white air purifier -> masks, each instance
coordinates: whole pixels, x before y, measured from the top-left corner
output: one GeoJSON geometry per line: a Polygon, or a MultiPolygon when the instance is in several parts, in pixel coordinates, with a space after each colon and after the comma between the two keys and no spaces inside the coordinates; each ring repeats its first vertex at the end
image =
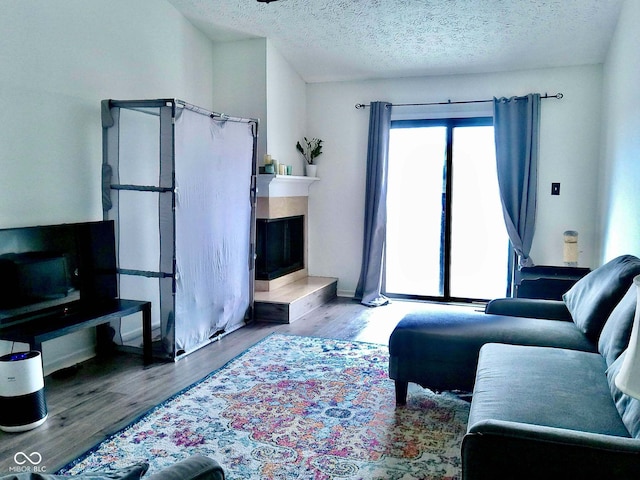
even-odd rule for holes
{"type": "Polygon", "coordinates": [[[30,430],[43,424],[48,416],[45,397],[43,372],[41,354],[37,351],[10,353],[0,357],[0,429],[7,432],[20,432],[30,430]]]}

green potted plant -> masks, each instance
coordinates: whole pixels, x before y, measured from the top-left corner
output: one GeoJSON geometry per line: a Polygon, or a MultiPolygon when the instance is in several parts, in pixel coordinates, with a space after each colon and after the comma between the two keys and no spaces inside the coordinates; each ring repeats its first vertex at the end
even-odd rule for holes
{"type": "Polygon", "coordinates": [[[313,138],[310,140],[304,137],[304,146],[298,141],[296,144],[296,148],[303,156],[306,162],[305,171],[307,176],[315,177],[317,172],[317,167],[314,160],[322,153],[322,140],[317,138],[313,138]]]}

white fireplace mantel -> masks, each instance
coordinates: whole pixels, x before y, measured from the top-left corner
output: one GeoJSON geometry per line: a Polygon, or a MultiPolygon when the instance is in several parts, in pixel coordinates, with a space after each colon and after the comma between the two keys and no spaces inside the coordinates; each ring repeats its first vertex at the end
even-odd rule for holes
{"type": "Polygon", "coordinates": [[[319,180],[319,178],[314,177],[286,175],[264,174],[257,175],[257,197],[305,197],[309,195],[309,188],[311,184],[319,180]]]}

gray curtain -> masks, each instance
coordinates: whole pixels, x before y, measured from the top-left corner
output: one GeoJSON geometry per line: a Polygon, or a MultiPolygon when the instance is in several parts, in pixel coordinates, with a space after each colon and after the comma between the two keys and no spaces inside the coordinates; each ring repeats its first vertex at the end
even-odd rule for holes
{"type": "Polygon", "coordinates": [[[389,300],[382,294],[383,262],[385,244],[387,212],[386,206],[389,136],[391,120],[391,104],[384,102],[371,102],[370,109],[366,179],[366,190],[363,249],[361,273],[354,297],[366,306],[379,306],[387,304],[389,300]]]}
{"type": "Polygon", "coordinates": [[[532,266],[533,262],[529,256],[535,229],[539,138],[540,94],[530,94],[522,97],[518,97],[494,99],[494,123],[498,180],[504,218],[511,243],[518,257],[519,267],[532,266]]]}

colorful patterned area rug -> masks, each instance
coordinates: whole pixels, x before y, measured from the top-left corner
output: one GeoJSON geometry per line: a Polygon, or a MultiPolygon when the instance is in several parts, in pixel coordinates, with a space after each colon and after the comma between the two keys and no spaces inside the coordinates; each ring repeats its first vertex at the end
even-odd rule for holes
{"type": "Polygon", "coordinates": [[[273,334],[258,343],[220,369],[153,409],[140,419],[105,441],[59,472],[69,474],[120,468],[143,460],[150,464],[149,475],[193,454],[201,454],[214,458],[223,466],[227,479],[396,479],[460,479],[460,447],[468,416],[469,405],[452,394],[436,394],[420,388],[411,389],[407,407],[395,408],[394,383],[388,376],[388,348],[382,345],[326,339],[273,334]]]}

